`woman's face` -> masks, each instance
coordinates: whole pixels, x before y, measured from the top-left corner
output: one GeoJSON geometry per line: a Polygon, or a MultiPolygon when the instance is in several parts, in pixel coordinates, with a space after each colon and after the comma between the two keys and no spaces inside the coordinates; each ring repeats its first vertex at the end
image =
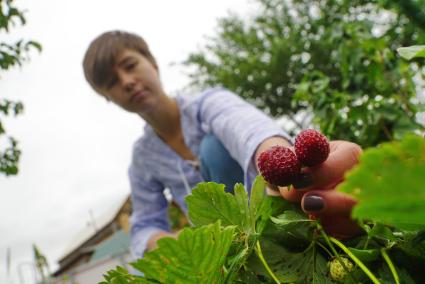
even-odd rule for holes
{"type": "Polygon", "coordinates": [[[130,49],[125,49],[117,56],[116,61],[117,62],[114,68],[114,77],[107,87],[102,89],[101,92],[109,99],[121,107],[128,111],[138,113],[146,113],[153,109],[153,107],[157,105],[160,97],[165,95],[161,85],[158,70],[148,59],[138,52],[130,49]]]}

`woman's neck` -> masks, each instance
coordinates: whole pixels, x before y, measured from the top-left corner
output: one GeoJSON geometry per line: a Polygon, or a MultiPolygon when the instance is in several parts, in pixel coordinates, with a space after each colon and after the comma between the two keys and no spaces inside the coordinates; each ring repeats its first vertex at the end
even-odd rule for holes
{"type": "Polygon", "coordinates": [[[160,101],[160,106],[153,111],[149,113],[139,114],[154,130],[158,135],[160,137],[167,142],[176,138],[181,135],[180,114],[179,108],[176,100],[167,96],[164,96],[164,99],[160,101]]]}

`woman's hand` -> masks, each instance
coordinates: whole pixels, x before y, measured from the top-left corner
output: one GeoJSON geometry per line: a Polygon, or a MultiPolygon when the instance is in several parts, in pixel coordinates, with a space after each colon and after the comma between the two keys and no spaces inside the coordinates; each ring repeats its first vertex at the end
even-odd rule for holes
{"type": "Polygon", "coordinates": [[[345,141],[332,141],[330,144],[330,152],[329,156],[325,162],[315,167],[304,168],[302,177],[289,191],[287,187],[278,187],[280,195],[287,200],[294,202],[301,202],[302,209],[313,218],[321,220],[321,223],[327,233],[335,237],[342,239],[350,237],[360,233],[361,230],[356,223],[350,219],[351,210],[356,203],[355,199],[349,195],[335,190],[338,184],[343,181],[345,173],[358,163],[362,150],[357,144],[345,141]]]}

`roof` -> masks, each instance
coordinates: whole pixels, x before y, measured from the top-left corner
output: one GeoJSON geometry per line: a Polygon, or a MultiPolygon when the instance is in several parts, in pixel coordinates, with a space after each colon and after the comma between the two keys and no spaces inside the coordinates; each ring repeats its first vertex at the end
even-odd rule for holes
{"type": "MultiPolygon", "coordinates": [[[[85,224],[85,227],[81,229],[71,241],[67,247],[64,251],[63,255],[60,260],[64,259],[70,254],[89,240],[92,236],[96,234],[92,226],[85,224]]],[[[116,203],[105,211],[102,215],[94,219],[96,226],[97,230],[99,231],[113,221],[116,216],[129,197],[128,193],[126,193],[125,197],[122,197],[121,202],[116,203]]]]}
{"type": "Polygon", "coordinates": [[[118,231],[114,233],[111,237],[96,246],[94,253],[91,258],[90,263],[108,256],[121,254],[129,250],[130,242],[130,236],[122,230],[118,230],[118,231]]]}

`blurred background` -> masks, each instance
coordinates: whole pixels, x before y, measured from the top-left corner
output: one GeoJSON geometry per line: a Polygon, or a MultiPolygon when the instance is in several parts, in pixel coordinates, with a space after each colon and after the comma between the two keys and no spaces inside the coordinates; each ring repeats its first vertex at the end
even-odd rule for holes
{"type": "MultiPolygon", "coordinates": [[[[165,90],[171,95],[217,85],[225,86],[273,116],[287,132],[295,134],[303,128],[315,127],[332,139],[343,139],[355,142],[366,148],[388,141],[399,139],[409,132],[424,133],[424,59],[418,59],[408,62],[397,54],[398,47],[425,44],[425,0],[392,1],[388,0],[362,1],[354,0],[291,1],[287,0],[145,1],[58,1],[0,0],[0,191],[0,283],[96,283],[107,269],[126,264],[130,257],[128,250],[128,217],[131,211],[127,173],[132,144],[143,131],[143,121],[136,116],[124,112],[94,93],[84,80],[81,64],[84,53],[91,40],[104,31],[118,29],[134,32],[145,38],[157,60],[165,90]]],[[[175,227],[184,226],[185,222],[173,205],[170,212],[175,227]]]]}

